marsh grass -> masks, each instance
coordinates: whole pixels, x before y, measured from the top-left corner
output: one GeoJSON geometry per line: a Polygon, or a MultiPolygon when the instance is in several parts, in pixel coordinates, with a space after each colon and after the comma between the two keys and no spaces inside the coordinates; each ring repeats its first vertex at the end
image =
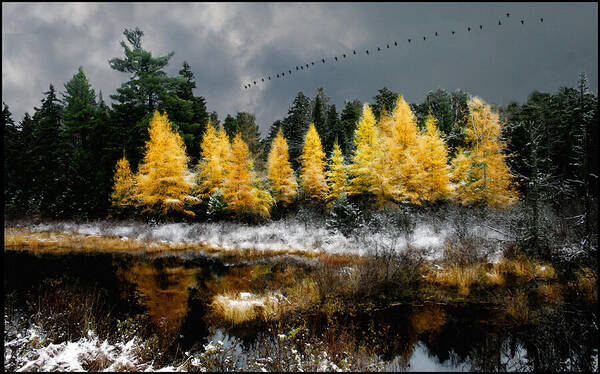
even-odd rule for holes
{"type": "Polygon", "coordinates": [[[533,313],[529,307],[529,302],[527,294],[524,290],[520,289],[515,290],[517,291],[512,292],[509,290],[504,298],[505,311],[507,316],[511,317],[513,321],[519,325],[527,324],[533,317],[533,313]]]}
{"type": "Polygon", "coordinates": [[[215,296],[209,306],[209,311],[207,317],[214,322],[223,322],[230,325],[237,325],[245,322],[257,320],[267,321],[277,319],[284,310],[285,304],[272,295],[256,295],[248,293],[240,293],[238,294],[221,294],[215,296]]]}

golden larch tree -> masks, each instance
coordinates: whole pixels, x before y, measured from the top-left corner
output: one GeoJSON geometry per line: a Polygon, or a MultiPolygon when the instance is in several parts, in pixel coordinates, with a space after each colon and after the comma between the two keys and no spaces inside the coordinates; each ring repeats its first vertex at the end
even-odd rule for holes
{"type": "Polygon", "coordinates": [[[370,192],[370,188],[374,183],[374,176],[372,167],[377,156],[376,153],[379,142],[375,118],[369,105],[365,104],[363,107],[362,115],[355,130],[354,137],[355,151],[353,157],[353,162],[349,167],[351,177],[348,188],[349,194],[358,194],[370,192]]]}
{"type": "Polygon", "coordinates": [[[426,121],[425,132],[418,136],[415,161],[419,165],[418,172],[413,179],[418,187],[418,202],[433,202],[439,199],[445,198],[450,195],[450,169],[447,163],[448,153],[447,147],[436,125],[435,118],[430,114],[426,121]]]}
{"type": "Polygon", "coordinates": [[[414,177],[420,173],[421,166],[419,165],[416,153],[417,139],[418,132],[416,119],[409,106],[404,99],[402,95],[399,95],[392,115],[393,121],[390,136],[386,139],[388,154],[387,160],[389,167],[388,171],[393,198],[397,200],[404,200],[408,199],[412,202],[418,202],[418,182],[414,177]]]}
{"type": "Polygon", "coordinates": [[[258,215],[262,217],[269,217],[270,213],[270,207],[274,204],[274,199],[268,192],[259,186],[253,169],[254,165],[247,145],[243,140],[239,131],[233,139],[232,150],[232,157],[223,191],[223,196],[227,205],[227,209],[231,211],[239,217],[258,215]]]}
{"type": "Polygon", "coordinates": [[[301,163],[301,176],[300,174],[301,183],[306,199],[312,199],[322,201],[326,199],[328,191],[328,187],[325,180],[324,168],[326,163],[324,162],[325,154],[322,149],[321,141],[314,124],[311,123],[307,132],[302,153],[300,157],[301,163]]]}
{"type": "Polygon", "coordinates": [[[112,206],[119,210],[125,209],[135,205],[135,177],[130,168],[130,165],[124,153],[123,157],[117,162],[114,177],[113,190],[111,196],[112,206]]]}
{"type": "Polygon", "coordinates": [[[219,189],[223,188],[225,178],[231,159],[231,146],[227,135],[223,127],[217,132],[210,122],[209,122],[204,133],[201,145],[201,156],[197,166],[198,191],[198,195],[202,198],[208,198],[219,189]]]}
{"type": "Polygon", "coordinates": [[[382,207],[389,201],[392,191],[392,187],[390,183],[387,161],[389,148],[382,133],[383,132],[376,123],[371,107],[367,103],[363,107],[363,114],[358,123],[354,136],[354,141],[356,148],[353,159],[353,163],[349,167],[350,181],[348,187],[348,194],[355,194],[370,193],[375,197],[377,206],[382,207]]]}
{"type": "Polygon", "coordinates": [[[282,132],[282,128],[280,127],[276,137],[273,139],[268,157],[267,170],[267,177],[270,183],[271,190],[273,191],[273,196],[277,202],[282,202],[288,204],[296,197],[298,185],[289,158],[288,147],[287,142],[282,132]]]}
{"type": "Polygon", "coordinates": [[[451,181],[455,184],[454,198],[462,204],[483,204],[493,207],[504,207],[512,204],[517,201],[518,197],[509,169],[505,162],[506,156],[501,152],[505,144],[499,139],[501,132],[501,126],[498,113],[494,112],[489,105],[479,98],[476,97],[468,101],[470,113],[466,128],[466,141],[469,146],[465,149],[460,149],[457,157],[453,160],[451,181]]]}
{"type": "Polygon", "coordinates": [[[335,201],[342,193],[346,192],[347,186],[347,172],[346,165],[344,165],[344,158],[336,138],[333,148],[329,169],[327,173],[327,181],[329,188],[329,194],[326,199],[330,201],[335,201]]]}
{"type": "Polygon", "coordinates": [[[185,152],[185,146],[179,134],[174,131],[166,113],[161,115],[158,111],[155,111],[149,127],[150,140],[146,142],[144,157],[140,165],[136,179],[136,185],[137,197],[145,209],[161,216],[165,216],[172,212],[179,212],[193,216],[193,212],[184,208],[185,202],[197,202],[197,199],[189,194],[194,186],[193,176],[186,167],[188,159],[185,152]]]}

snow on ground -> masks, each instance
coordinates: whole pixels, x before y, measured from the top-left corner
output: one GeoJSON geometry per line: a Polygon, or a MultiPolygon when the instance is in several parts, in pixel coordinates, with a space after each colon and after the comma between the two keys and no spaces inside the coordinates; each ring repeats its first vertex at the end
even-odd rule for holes
{"type": "MultiPolygon", "coordinates": [[[[293,218],[277,221],[272,221],[258,226],[227,222],[148,224],[136,222],[113,222],[101,221],[90,223],[59,222],[55,223],[29,224],[25,226],[34,231],[46,231],[83,234],[97,236],[114,236],[139,240],[172,243],[198,244],[224,250],[254,249],[259,250],[320,252],[365,255],[375,250],[388,249],[403,251],[409,246],[426,252],[426,257],[431,260],[440,258],[449,241],[455,237],[458,229],[450,216],[442,222],[433,222],[421,219],[417,221],[412,231],[408,234],[391,224],[385,229],[374,230],[367,227],[361,227],[348,237],[336,231],[328,230],[325,225],[313,222],[306,223],[293,218]]],[[[510,239],[504,232],[509,231],[498,226],[498,222],[477,224],[473,221],[466,229],[462,226],[461,233],[483,242],[494,259],[499,257],[502,242],[510,239]]]]}
{"type": "MultiPolygon", "coordinates": [[[[272,356],[263,356],[258,352],[251,352],[244,349],[239,339],[232,337],[218,329],[209,336],[203,350],[192,352],[185,352],[187,359],[154,368],[152,361],[141,361],[140,352],[144,350],[143,342],[137,336],[126,342],[117,341],[113,345],[106,340],[101,341],[91,329],[86,336],[76,341],[71,341],[55,344],[47,340],[43,331],[37,326],[33,325],[26,330],[17,326],[11,325],[9,334],[4,336],[5,359],[4,370],[17,372],[30,371],[57,371],[61,372],[90,371],[112,372],[117,371],[156,371],[161,372],[208,371],[219,369],[229,371],[251,370],[256,371],[266,371],[273,362],[272,356]]],[[[289,338],[282,333],[279,337],[284,345],[284,351],[293,356],[286,359],[298,366],[293,366],[294,371],[316,370],[323,371],[340,371],[326,352],[312,353],[308,356],[303,356],[295,349],[286,346],[289,338]]]]}

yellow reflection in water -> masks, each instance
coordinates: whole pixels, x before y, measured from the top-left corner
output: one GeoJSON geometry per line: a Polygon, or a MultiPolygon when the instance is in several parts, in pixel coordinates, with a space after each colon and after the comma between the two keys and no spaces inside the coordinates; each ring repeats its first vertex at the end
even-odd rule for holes
{"type": "Polygon", "coordinates": [[[197,268],[187,268],[183,266],[158,268],[149,262],[135,262],[131,267],[118,269],[117,273],[121,278],[133,283],[141,296],[151,318],[155,324],[170,333],[178,329],[189,311],[188,301],[189,297],[189,289],[197,287],[196,278],[197,268]]]}

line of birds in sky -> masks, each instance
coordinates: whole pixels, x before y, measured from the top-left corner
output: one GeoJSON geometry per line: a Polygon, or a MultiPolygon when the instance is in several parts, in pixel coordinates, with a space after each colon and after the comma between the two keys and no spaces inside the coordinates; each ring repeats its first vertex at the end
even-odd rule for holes
{"type": "MultiPolygon", "coordinates": [[[[270,75],[263,77],[258,80],[255,80],[248,84],[244,85],[244,89],[246,90],[262,82],[269,81],[273,79],[282,78],[286,76],[286,72],[290,76],[292,73],[292,69],[280,73],[276,73],[273,77],[270,75]]],[[[295,66],[296,71],[307,69],[311,66],[315,65],[315,61],[302,65],[295,66]]],[[[337,55],[333,57],[334,62],[340,61],[345,58],[351,56],[343,53],[339,59],[337,55]]],[[[356,55],[361,52],[353,50],[351,55],[356,55]]],[[[326,63],[326,59],[321,57],[320,61],[324,64],[326,63]]],[[[397,47],[399,42],[393,41],[393,46],[397,47]]],[[[407,40],[409,44],[414,40],[409,37],[407,40]]],[[[544,18],[539,18],[540,23],[544,23],[544,18]]],[[[365,50],[366,55],[370,55],[369,49],[365,50]]],[[[525,22],[524,18],[519,21],[523,25],[525,22]]],[[[480,24],[478,29],[483,30],[483,25],[480,24]]],[[[381,47],[377,47],[377,51],[379,52],[383,49],[381,47]]],[[[472,27],[467,27],[467,31],[471,32],[472,27]]],[[[386,44],[386,48],[389,49],[391,46],[391,44],[386,44]]],[[[510,13],[506,13],[506,17],[510,19],[510,13]]],[[[502,24],[501,20],[498,21],[498,26],[501,26],[502,24]]],[[[455,35],[455,30],[452,30],[450,34],[455,35]]],[[[435,32],[434,36],[438,37],[438,32],[435,32]]],[[[423,36],[423,40],[426,41],[426,36],[423,36]]]]}

